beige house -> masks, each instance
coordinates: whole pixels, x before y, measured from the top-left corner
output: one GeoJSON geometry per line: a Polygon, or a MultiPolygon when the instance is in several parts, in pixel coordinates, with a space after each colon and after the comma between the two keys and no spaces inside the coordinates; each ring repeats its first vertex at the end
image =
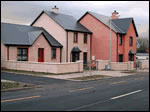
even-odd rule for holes
{"type": "Polygon", "coordinates": [[[62,44],[63,48],[62,47],[61,58],[62,62],[74,62],[77,60],[83,60],[84,64],[86,64],[89,60],[90,62],[91,52],[91,38],[92,32],[91,32],[77,21],[73,16],[63,14],[59,13],[59,11],[57,7],[56,6],[51,10],[53,11],[42,11],[38,17],[32,22],[31,26],[43,27],[46,31],[52,35],[56,40],[62,44]]]}

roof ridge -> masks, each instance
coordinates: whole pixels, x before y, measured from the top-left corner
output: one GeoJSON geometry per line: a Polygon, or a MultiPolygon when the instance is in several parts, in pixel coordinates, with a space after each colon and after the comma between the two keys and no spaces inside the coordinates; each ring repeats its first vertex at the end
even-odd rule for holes
{"type": "Polygon", "coordinates": [[[94,12],[90,11],[86,11],[88,12],[91,13],[89,12],[97,14],[101,16],[104,16],[109,18],[110,17],[102,14],[101,14],[94,12]]]}
{"type": "Polygon", "coordinates": [[[127,19],[133,19],[133,17],[126,17],[128,18],[123,18],[113,19],[116,20],[127,19]]]}
{"type": "MultiPolygon", "coordinates": [[[[65,14],[63,13],[57,13],[59,14],[67,16],[70,16],[74,18],[74,16],[65,14]]],[[[49,13],[53,13],[56,14],[54,12],[46,10],[42,10],[44,11],[51,12],[49,13]]]]}
{"type": "MultiPolygon", "coordinates": [[[[31,34],[35,32],[39,32],[39,30],[35,30],[37,31],[32,31],[28,32],[29,38],[29,43],[32,44],[31,39],[30,33],[31,34]]],[[[42,32],[42,28],[41,31],[37,37],[39,37],[43,31],[42,32]]],[[[34,39],[33,43],[35,41],[34,39]]]]}
{"type": "Polygon", "coordinates": [[[43,27],[33,26],[21,24],[11,23],[1,22],[1,24],[5,24],[14,25],[21,26],[30,27],[37,28],[41,28],[43,27]]]}

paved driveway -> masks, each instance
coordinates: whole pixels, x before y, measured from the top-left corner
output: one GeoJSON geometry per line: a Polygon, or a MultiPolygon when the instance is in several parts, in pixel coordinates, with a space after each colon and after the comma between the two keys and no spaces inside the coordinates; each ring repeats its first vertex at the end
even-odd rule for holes
{"type": "Polygon", "coordinates": [[[64,83],[69,81],[66,80],[55,79],[51,78],[43,77],[36,76],[26,75],[13,73],[1,72],[1,79],[6,80],[8,80],[20,82],[34,84],[39,85],[54,84],[59,84],[64,83]]]}

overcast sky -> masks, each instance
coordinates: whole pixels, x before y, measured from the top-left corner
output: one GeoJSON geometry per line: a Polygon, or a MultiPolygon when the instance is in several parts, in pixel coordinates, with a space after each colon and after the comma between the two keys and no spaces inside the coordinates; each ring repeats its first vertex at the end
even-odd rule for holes
{"type": "Polygon", "coordinates": [[[111,16],[111,14],[115,9],[118,13],[119,11],[120,18],[122,18],[133,17],[139,34],[148,35],[149,31],[149,1],[2,1],[1,4],[1,21],[4,22],[20,24],[25,24],[29,25],[39,14],[42,10],[47,10],[51,11],[51,8],[55,5],[59,8],[59,12],[62,13],[74,16],[77,20],[78,19],[87,11],[91,11],[102,14],[107,16],[111,16]]]}

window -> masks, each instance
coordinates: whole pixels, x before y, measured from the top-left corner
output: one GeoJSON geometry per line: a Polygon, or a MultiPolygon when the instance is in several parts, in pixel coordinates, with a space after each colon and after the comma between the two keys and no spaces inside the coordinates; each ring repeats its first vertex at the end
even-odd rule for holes
{"type": "Polygon", "coordinates": [[[77,42],[78,40],[78,33],[76,31],[74,34],[74,42],[77,42]]]}
{"type": "Polygon", "coordinates": [[[129,40],[129,45],[132,46],[133,44],[133,37],[130,37],[129,40]]]}
{"type": "Polygon", "coordinates": [[[9,46],[7,46],[7,60],[9,60],[9,46]]]}
{"type": "Polygon", "coordinates": [[[123,55],[121,53],[119,56],[119,62],[123,62],[123,55]]]}
{"type": "Polygon", "coordinates": [[[87,34],[84,34],[84,43],[87,43],[87,34]]]}
{"type": "Polygon", "coordinates": [[[122,35],[119,35],[119,45],[122,45],[122,35]]]}
{"type": "Polygon", "coordinates": [[[17,59],[19,61],[28,61],[28,48],[18,48],[17,59]]]}
{"type": "Polygon", "coordinates": [[[51,55],[51,57],[52,59],[56,59],[56,48],[52,47],[51,52],[52,50],[51,55]]]}

